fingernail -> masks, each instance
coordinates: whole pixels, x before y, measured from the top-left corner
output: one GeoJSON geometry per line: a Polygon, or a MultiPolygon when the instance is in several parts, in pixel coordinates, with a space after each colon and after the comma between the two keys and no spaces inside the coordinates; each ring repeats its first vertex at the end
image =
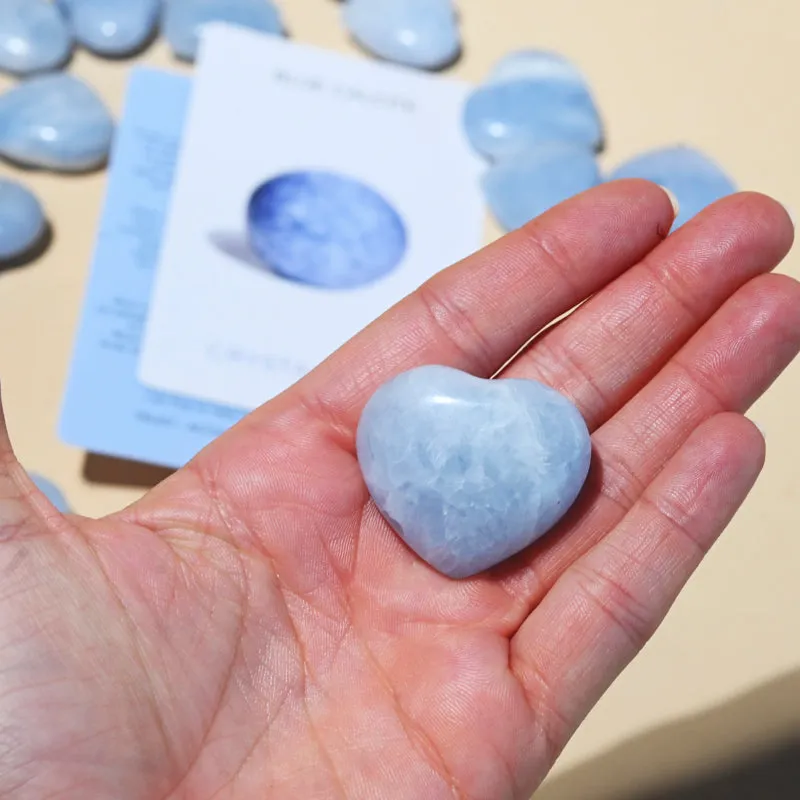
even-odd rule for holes
{"type": "Polygon", "coordinates": [[[796,227],[796,216],[792,208],[784,203],[783,206],[792,223],[793,227],[797,228],[796,227]]]}
{"type": "Polygon", "coordinates": [[[680,205],[676,197],[673,192],[662,185],[659,185],[668,197],[672,206],[673,210],[673,217],[677,219],[680,209],[680,205]]]}
{"type": "Polygon", "coordinates": [[[757,422],[750,420],[753,424],[758,430],[763,438],[766,440],[766,435],[765,430],[763,426],[757,422]]]}

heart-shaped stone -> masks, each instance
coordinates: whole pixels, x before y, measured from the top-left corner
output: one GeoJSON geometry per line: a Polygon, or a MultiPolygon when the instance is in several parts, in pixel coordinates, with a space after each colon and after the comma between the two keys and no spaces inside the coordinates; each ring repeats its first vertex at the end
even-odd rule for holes
{"type": "Polygon", "coordinates": [[[76,38],[82,45],[96,53],[106,56],[122,56],[136,54],[152,38],[161,13],[162,0],[55,0],[68,20],[76,38]]]}
{"type": "Polygon", "coordinates": [[[482,178],[482,188],[492,214],[505,230],[514,230],[558,204],[599,184],[602,178],[595,154],[585,147],[556,142],[533,147],[523,154],[504,159],[492,165],[482,178]]]}
{"type": "Polygon", "coordinates": [[[30,474],[32,481],[58,511],[62,513],[72,513],[69,504],[61,490],[53,483],[49,480],[37,474],[30,474]]]}
{"type": "Polygon", "coordinates": [[[640,178],[657,183],[671,191],[678,201],[679,211],[671,229],[674,232],[709,205],[724,197],[736,192],[737,188],[731,178],[711,159],[702,152],[688,146],[678,145],[649,151],[638,155],[617,167],[607,180],[640,178]]]}
{"type": "Polygon", "coordinates": [[[280,36],[286,34],[280,12],[272,0],[165,0],[163,8],[161,29],[177,58],[188,61],[194,61],[197,55],[203,26],[213,22],[221,22],[240,27],[248,28],[262,33],[280,36]]]}
{"type": "Polygon", "coordinates": [[[32,250],[45,234],[47,225],[43,209],[39,201],[31,191],[17,182],[0,178],[0,264],[16,258],[32,250]]]}
{"type": "Polygon", "coordinates": [[[0,70],[22,75],[59,68],[69,59],[73,49],[73,38],[66,21],[56,6],[47,0],[3,0],[0,4],[0,70]]]}
{"type": "MultiPolygon", "coordinates": [[[[604,141],[604,127],[589,87],[564,71],[553,70],[549,74],[500,80],[493,78],[473,91],[465,104],[463,118],[464,129],[473,149],[491,160],[498,160],[523,154],[533,147],[554,142],[562,142],[597,150],[601,149],[604,141]]],[[[503,69],[508,74],[516,75],[507,66],[503,69]]]]}
{"type": "Polygon", "coordinates": [[[461,53],[461,44],[457,13],[451,0],[347,0],[342,9],[344,24],[359,45],[379,58],[422,69],[440,69],[453,63],[461,53]]]}
{"type": "Polygon", "coordinates": [[[573,504],[585,483],[591,460],[591,442],[586,425],[578,409],[560,393],[538,382],[525,380],[483,380],[454,369],[440,366],[424,366],[402,374],[382,386],[366,404],[357,431],[357,452],[365,482],[379,509],[404,541],[423,559],[448,577],[461,578],[479,573],[518,553],[550,530],[573,504]]]}
{"type": "Polygon", "coordinates": [[[26,80],[0,96],[0,154],[21,164],[65,172],[80,172],[100,167],[107,159],[114,132],[114,122],[108,110],[96,92],[81,80],[70,74],[58,73],[39,76],[26,80]]]}

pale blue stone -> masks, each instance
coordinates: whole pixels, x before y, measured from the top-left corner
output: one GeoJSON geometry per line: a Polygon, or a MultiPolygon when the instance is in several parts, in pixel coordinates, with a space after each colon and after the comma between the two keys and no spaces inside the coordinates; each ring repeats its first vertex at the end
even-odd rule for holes
{"type": "Polygon", "coordinates": [[[67,61],[72,53],[73,41],[68,25],[59,11],[49,0],[0,0],[0,70],[22,75],[37,72],[57,69],[67,61]]]}
{"type": "Polygon", "coordinates": [[[264,183],[252,194],[248,206],[248,233],[252,251],[274,272],[296,281],[333,289],[347,289],[371,283],[387,275],[398,267],[405,253],[407,244],[406,228],[398,212],[376,191],[360,182],[337,174],[319,171],[308,171],[284,174],[264,183]]]}
{"type": "Polygon", "coordinates": [[[30,478],[36,486],[45,496],[56,509],[62,513],[70,513],[71,510],[69,504],[64,495],[58,487],[49,480],[37,474],[30,474],[30,478]]]}
{"type": "Polygon", "coordinates": [[[534,80],[564,81],[574,83],[586,87],[586,81],[580,70],[570,61],[560,54],[544,50],[528,49],[509,53],[498,61],[489,73],[486,83],[495,83],[529,79],[534,80]]]}
{"type": "Polygon", "coordinates": [[[347,0],[342,11],[344,24],[358,44],[371,53],[383,59],[418,68],[437,69],[447,66],[457,59],[461,51],[461,43],[457,16],[451,0],[347,0]]]}
{"type": "Polygon", "coordinates": [[[364,409],[357,431],[357,454],[366,484],[381,513],[414,552],[442,573],[454,578],[468,577],[489,568],[518,553],[552,529],[577,499],[588,475],[591,458],[590,435],[578,409],[562,395],[538,382],[522,380],[482,380],[448,367],[426,366],[401,374],[377,390],[364,409]]]}
{"type": "Polygon", "coordinates": [[[42,238],[46,229],[46,220],[41,204],[31,191],[14,181],[0,179],[0,261],[8,261],[24,254],[32,249],[42,238]]]}
{"type": "Polygon", "coordinates": [[[562,142],[580,145],[598,151],[603,145],[603,127],[597,108],[590,92],[584,83],[573,79],[569,75],[552,72],[549,76],[537,78],[525,77],[499,81],[493,80],[476,89],[468,98],[464,113],[464,125],[466,133],[474,149],[488,158],[497,159],[518,155],[537,145],[553,142],[562,142]]]}
{"type": "Polygon", "coordinates": [[[584,147],[562,144],[550,144],[532,148],[521,155],[502,160],[491,166],[482,178],[482,187],[491,212],[503,228],[508,231],[519,227],[558,204],[599,184],[602,180],[595,154],[584,147]]]}
{"type": "Polygon", "coordinates": [[[285,31],[279,11],[270,0],[165,0],[162,22],[162,31],[177,57],[192,62],[197,54],[201,27],[211,22],[224,22],[273,35],[283,35],[285,31]]]}
{"type": "Polygon", "coordinates": [[[672,229],[677,229],[709,205],[716,201],[737,191],[735,184],[715,162],[699,151],[686,146],[676,146],[655,150],[642,154],[617,167],[608,179],[641,178],[657,183],[671,191],[679,202],[680,210],[672,229]]]}
{"type": "Polygon", "coordinates": [[[161,10],[161,0],[57,0],[73,29],[76,39],[88,49],[101,55],[112,56],[122,56],[137,52],[153,37],[161,10]]]}
{"type": "Polygon", "coordinates": [[[0,96],[0,155],[23,164],[67,172],[77,172],[95,168],[103,164],[107,158],[114,132],[114,125],[111,115],[99,97],[87,84],[68,74],[61,73],[32,78],[0,96]]]}

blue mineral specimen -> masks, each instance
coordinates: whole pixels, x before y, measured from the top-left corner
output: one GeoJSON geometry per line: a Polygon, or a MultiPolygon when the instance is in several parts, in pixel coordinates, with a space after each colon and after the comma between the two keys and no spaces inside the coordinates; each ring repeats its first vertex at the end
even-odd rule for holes
{"type": "Polygon", "coordinates": [[[588,475],[591,458],[590,436],[580,412],[566,397],[538,382],[525,380],[483,380],[454,369],[440,366],[425,366],[401,374],[379,388],[364,408],[357,432],[357,454],[366,485],[382,514],[411,549],[437,570],[452,578],[464,578],[479,573],[518,553],[552,529],[577,499],[588,475]]]}

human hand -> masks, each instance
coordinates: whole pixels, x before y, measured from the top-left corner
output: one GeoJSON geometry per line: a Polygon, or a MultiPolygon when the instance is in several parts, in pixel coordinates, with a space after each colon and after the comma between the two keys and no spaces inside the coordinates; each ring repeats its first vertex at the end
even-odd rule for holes
{"type": "Polygon", "coordinates": [[[749,491],[763,465],[764,443],[756,428],[741,415],[800,350],[800,286],[789,277],[768,275],[792,245],[793,227],[782,206],[762,196],[742,194],[723,200],[666,239],[673,215],[668,197],[654,184],[625,180],[580,195],[429,281],[284,394],[263,406],[134,505],[101,521],[58,514],[28,480],[3,437],[0,504],[0,795],[18,800],[52,797],[86,800],[235,800],[297,798],[517,798],[528,799],[587,712],[657,627],[676,595],[749,491]],[[593,433],[593,470],[579,502],[557,529],[505,564],[472,579],[454,582],[433,571],[404,546],[369,500],[354,453],[354,433],[364,402],[390,376],[423,363],[447,364],[488,378],[539,330],[589,296],[589,302],[541,335],[501,375],[544,380],[577,403],[593,433]]]}

